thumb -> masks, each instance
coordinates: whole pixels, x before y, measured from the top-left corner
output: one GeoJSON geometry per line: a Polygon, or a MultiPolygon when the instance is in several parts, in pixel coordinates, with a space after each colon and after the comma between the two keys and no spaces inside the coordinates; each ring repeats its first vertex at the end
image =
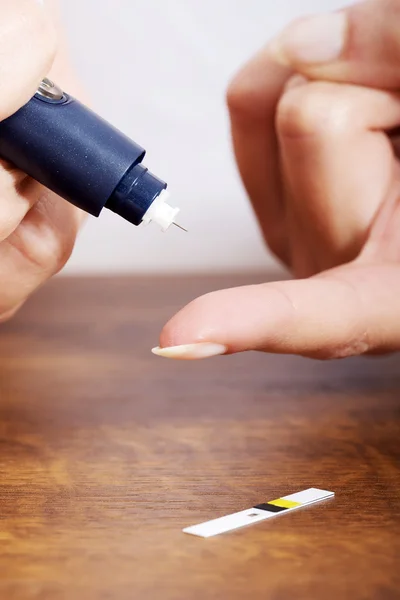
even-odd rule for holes
{"type": "Polygon", "coordinates": [[[168,358],[183,359],[196,359],[253,350],[277,353],[297,354],[317,358],[338,358],[375,351],[390,351],[400,348],[400,307],[398,300],[400,293],[400,268],[392,264],[379,267],[359,266],[354,263],[306,280],[272,283],[225,290],[208,294],[199,298],[181,310],[164,328],[160,337],[160,347],[153,349],[154,354],[168,358]]]}
{"type": "Polygon", "coordinates": [[[397,89],[400,85],[400,2],[396,0],[368,0],[338,12],[301,19],[288,26],[279,37],[272,42],[271,51],[277,61],[293,67],[300,73],[312,79],[323,79],[389,89],[397,89]]]}

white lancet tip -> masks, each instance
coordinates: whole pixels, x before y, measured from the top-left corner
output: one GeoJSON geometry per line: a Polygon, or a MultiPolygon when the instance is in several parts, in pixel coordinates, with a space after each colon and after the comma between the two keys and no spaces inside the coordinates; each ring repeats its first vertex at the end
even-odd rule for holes
{"type": "Polygon", "coordinates": [[[181,209],[170,206],[167,202],[169,198],[169,193],[164,189],[149,208],[142,219],[142,223],[146,225],[153,221],[159,225],[164,232],[173,224],[177,215],[181,209]]]}

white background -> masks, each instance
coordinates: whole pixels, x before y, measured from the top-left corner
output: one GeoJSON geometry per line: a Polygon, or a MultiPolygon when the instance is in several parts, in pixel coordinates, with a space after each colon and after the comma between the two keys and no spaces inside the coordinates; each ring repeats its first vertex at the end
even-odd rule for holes
{"type": "Polygon", "coordinates": [[[99,219],[90,219],[81,235],[66,272],[181,272],[253,270],[269,265],[271,261],[263,246],[255,221],[238,177],[232,156],[225,99],[225,88],[238,67],[292,19],[301,15],[329,10],[343,6],[343,0],[60,0],[75,65],[87,88],[96,110],[147,149],[146,166],[168,183],[174,205],[181,206],[180,222],[189,229],[188,235],[175,229],[163,234],[153,225],[148,228],[137,228],[105,210],[99,219]]]}

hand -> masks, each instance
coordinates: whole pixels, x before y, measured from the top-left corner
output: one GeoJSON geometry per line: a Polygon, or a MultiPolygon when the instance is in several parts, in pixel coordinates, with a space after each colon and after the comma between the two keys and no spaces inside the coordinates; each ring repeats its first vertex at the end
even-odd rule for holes
{"type": "Polygon", "coordinates": [[[248,64],[231,84],[228,96],[235,152],[241,175],[268,245],[300,280],[274,283],[215,292],[199,298],[180,311],[163,329],[157,354],[171,358],[192,359],[251,350],[298,354],[320,358],[336,358],[359,354],[400,350],[400,164],[395,155],[396,144],[390,136],[400,124],[400,44],[400,5],[398,0],[372,0],[328,16],[318,16],[295,23],[248,64]]]}
{"type": "MultiPolygon", "coordinates": [[[[0,161],[0,320],[4,320],[13,315],[31,293],[62,267],[71,253],[82,216],[80,211],[5,162],[0,161]]],[[[0,0],[0,121],[14,113],[34,95],[42,78],[49,75],[53,76],[63,85],[76,86],[72,73],[62,49],[56,50],[56,40],[59,36],[41,0],[0,0]]]]}

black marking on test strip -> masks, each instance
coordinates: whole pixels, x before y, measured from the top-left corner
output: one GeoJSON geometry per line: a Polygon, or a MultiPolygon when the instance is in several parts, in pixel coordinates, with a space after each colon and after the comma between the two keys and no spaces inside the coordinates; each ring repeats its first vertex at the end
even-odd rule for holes
{"type": "Polygon", "coordinates": [[[287,510],[288,510],[288,508],[275,505],[267,503],[262,503],[252,508],[263,510],[268,512],[277,513],[287,510]]]}

